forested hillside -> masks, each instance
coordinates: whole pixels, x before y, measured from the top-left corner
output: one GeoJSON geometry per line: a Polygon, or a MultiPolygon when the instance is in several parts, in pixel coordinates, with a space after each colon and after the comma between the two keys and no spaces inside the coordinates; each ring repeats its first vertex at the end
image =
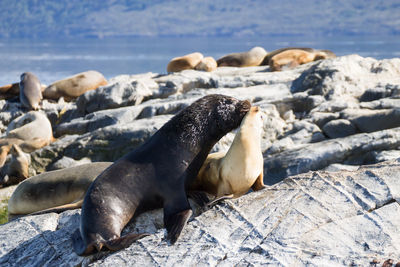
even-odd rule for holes
{"type": "Polygon", "coordinates": [[[109,37],[124,36],[245,36],[254,35],[277,36],[297,35],[303,36],[364,35],[400,35],[400,2],[396,0],[377,1],[363,0],[352,1],[344,0],[331,1],[309,0],[286,1],[278,0],[249,0],[245,1],[231,0],[138,0],[134,1],[122,0],[85,1],[77,0],[0,0],[0,8],[2,15],[0,19],[0,39],[11,38],[109,37]]]}

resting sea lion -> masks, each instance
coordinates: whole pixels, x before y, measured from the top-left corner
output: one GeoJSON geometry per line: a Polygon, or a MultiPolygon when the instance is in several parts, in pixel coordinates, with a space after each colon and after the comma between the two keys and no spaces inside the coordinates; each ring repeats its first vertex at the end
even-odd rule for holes
{"type": "Polygon", "coordinates": [[[29,176],[28,172],[30,161],[29,155],[24,154],[18,145],[12,145],[11,150],[12,157],[9,163],[2,168],[0,178],[0,187],[4,187],[16,184],[28,178],[29,176]]]}
{"type": "Polygon", "coordinates": [[[231,195],[236,198],[248,192],[250,188],[256,191],[264,188],[263,177],[263,157],[261,149],[261,138],[263,123],[261,113],[259,107],[252,107],[244,118],[228,152],[220,152],[209,154],[199,172],[195,181],[191,184],[189,188],[196,191],[204,191],[217,197],[218,198],[224,196],[231,195]]]}
{"type": "Polygon", "coordinates": [[[213,71],[217,69],[217,63],[213,57],[206,57],[202,59],[195,67],[196,70],[206,71],[209,72],[213,71]]]}
{"type": "Polygon", "coordinates": [[[20,139],[14,138],[1,138],[0,141],[0,166],[1,168],[4,164],[7,156],[12,146],[12,145],[16,145],[20,148],[21,148],[23,152],[29,153],[34,151],[49,144],[50,143],[46,140],[37,138],[35,139],[25,141],[20,139]]]}
{"type": "Polygon", "coordinates": [[[80,73],[64,79],[57,81],[45,88],[43,95],[45,98],[57,100],[61,97],[68,101],[76,98],[88,91],[96,89],[100,86],[107,85],[107,81],[101,73],[93,70],[80,73]]]}
{"type": "Polygon", "coordinates": [[[168,64],[167,67],[167,72],[177,72],[188,69],[194,69],[197,64],[203,59],[203,55],[199,52],[195,52],[195,53],[188,54],[184,56],[180,57],[173,58],[168,64]]]}
{"type": "Polygon", "coordinates": [[[18,85],[18,94],[19,92],[19,83],[16,83],[12,84],[8,84],[0,87],[0,93],[6,93],[11,91],[15,91],[15,89],[18,85]]]}
{"type": "MultiPolygon", "coordinates": [[[[49,140],[47,140],[40,138],[36,138],[29,140],[23,140],[16,138],[1,138],[0,141],[0,146],[1,148],[6,147],[12,148],[11,147],[13,144],[18,145],[24,152],[28,153],[32,152],[49,144],[49,140]]],[[[0,150],[0,155],[2,155],[2,150],[0,150]]]]}
{"type": "MultiPolygon", "coordinates": [[[[323,49],[320,50],[312,48],[306,47],[284,47],[286,48],[281,48],[273,51],[267,54],[261,64],[262,65],[268,65],[270,66],[274,64],[273,61],[271,64],[271,59],[275,57],[275,63],[280,60],[282,63],[289,62],[282,65],[287,65],[290,67],[294,67],[303,64],[313,61],[321,59],[332,58],[336,57],[335,53],[329,50],[323,49]]],[[[276,67],[279,68],[279,66],[276,67]]]]}
{"type": "Polygon", "coordinates": [[[77,254],[84,255],[99,251],[104,247],[110,250],[118,250],[126,247],[139,238],[147,234],[128,234],[121,237],[121,231],[134,216],[146,210],[164,207],[164,224],[168,233],[167,238],[172,244],[176,241],[192,212],[187,197],[186,188],[196,176],[207,155],[215,143],[224,135],[239,125],[244,116],[250,108],[249,102],[222,95],[208,95],[198,100],[177,114],[144,143],[117,161],[96,178],[88,190],[83,202],[80,227],[72,236],[74,248],[77,254]]]}
{"type": "Polygon", "coordinates": [[[316,50],[312,52],[296,49],[287,50],[277,54],[270,59],[269,64],[271,71],[278,71],[282,70],[282,67],[285,66],[291,68],[307,63],[318,60],[333,57],[325,51],[320,50],[316,50]]]}
{"type": "Polygon", "coordinates": [[[301,50],[309,52],[313,52],[316,50],[312,48],[302,47],[285,47],[287,48],[283,48],[277,49],[268,53],[267,54],[264,58],[261,64],[259,65],[269,65],[270,59],[274,56],[282,52],[289,50],[301,50]]]}
{"type": "Polygon", "coordinates": [[[29,72],[26,72],[22,74],[20,78],[21,80],[19,84],[20,89],[19,93],[21,105],[26,108],[30,110],[32,109],[34,110],[38,110],[39,108],[39,104],[42,98],[41,85],[39,80],[34,74],[29,72]]]}
{"type": "Polygon", "coordinates": [[[262,47],[255,47],[250,50],[251,51],[239,53],[233,53],[225,56],[217,60],[218,67],[226,66],[237,67],[241,67],[258,66],[262,62],[264,58],[267,53],[262,47]]]}
{"type": "Polygon", "coordinates": [[[0,89],[0,99],[8,99],[19,95],[20,90],[19,89],[19,82],[17,83],[10,84],[3,86],[1,86],[0,89]]]}
{"type": "Polygon", "coordinates": [[[94,179],[105,169],[113,163],[110,162],[96,162],[72,167],[54,171],[46,172],[30,178],[24,181],[16,188],[8,202],[8,210],[10,218],[20,215],[24,215],[40,211],[45,212],[60,211],[77,208],[81,207],[83,198],[88,188],[94,179]]]}
{"type": "Polygon", "coordinates": [[[53,140],[52,129],[51,124],[47,117],[44,113],[37,111],[32,111],[20,116],[15,119],[8,125],[6,134],[6,138],[13,138],[20,139],[25,141],[32,140],[30,141],[39,140],[46,141],[49,143],[53,140]]]}

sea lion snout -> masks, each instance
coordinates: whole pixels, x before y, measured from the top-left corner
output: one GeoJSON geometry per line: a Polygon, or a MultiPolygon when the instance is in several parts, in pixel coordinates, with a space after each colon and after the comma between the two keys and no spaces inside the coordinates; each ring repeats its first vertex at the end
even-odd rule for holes
{"type": "Polygon", "coordinates": [[[250,110],[255,113],[259,112],[260,110],[261,109],[257,106],[253,106],[253,108],[252,106],[250,110]]]}
{"type": "Polygon", "coordinates": [[[244,100],[243,102],[242,100],[242,106],[241,111],[244,112],[248,112],[251,108],[251,104],[248,100],[244,100]]]}

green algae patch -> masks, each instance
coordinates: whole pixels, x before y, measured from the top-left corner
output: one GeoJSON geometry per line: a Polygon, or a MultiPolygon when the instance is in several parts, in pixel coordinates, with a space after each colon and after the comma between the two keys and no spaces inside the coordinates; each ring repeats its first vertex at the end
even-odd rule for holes
{"type": "Polygon", "coordinates": [[[0,209],[0,224],[3,224],[8,222],[8,206],[7,204],[8,200],[3,200],[2,202],[1,200],[0,209]]]}

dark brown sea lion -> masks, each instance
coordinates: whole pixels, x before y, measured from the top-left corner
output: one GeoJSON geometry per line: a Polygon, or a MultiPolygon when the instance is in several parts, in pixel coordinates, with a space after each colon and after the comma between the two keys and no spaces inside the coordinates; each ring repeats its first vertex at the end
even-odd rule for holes
{"type": "Polygon", "coordinates": [[[238,53],[234,53],[224,56],[221,58],[217,60],[218,67],[226,66],[235,67],[240,67],[259,66],[262,61],[267,53],[262,47],[255,47],[250,50],[250,51],[238,53]]]}
{"type": "Polygon", "coordinates": [[[168,64],[167,67],[167,72],[177,72],[188,69],[194,69],[197,64],[203,59],[203,55],[199,52],[195,52],[195,53],[188,54],[181,57],[177,57],[172,59],[168,64]]]}
{"type": "Polygon", "coordinates": [[[186,187],[193,181],[212,147],[220,138],[233,129],[239,126],[241,121],[250,108],[250,103],[246,101],[240,101],[232,97],[220,95],[208,95],[198,100],[177,114],[143,144],[117,161],[96,178],[88,190],[82,207],[80,229],[75,232],[72,237],[74,249],[78,255],[90,254],[105,247],[111,250],[118,250],[126,247],[146,234],[128,234],[121,237],[121,231],[134,216],[146,210],[164,207],[164,224],[168,233],[167,238],[172,244],[176,241],[192,212],[187,198],[186,187]]]}
{"type": "Polygon", "coordinates": [[[68,101],[76,98],[88,91],[96,89],[100,86],[107,85],[107,81],[101,73],[96,71],[91,70],[91,71],[82,72],[72,76],[55,82],[50,85],[44,89],[43,94],[45,98],[57,100],[61,97],[68,101]]]}
{"type": "Polygon", "coordinates": [[[21,80],[19,84],[20,90],[20,99],[21,105],[29,110],[38,110],[39,108],[39,104],[42,98],[41,85],[40,81],[39,80],[34,74],[29,72],[26,72],[22,74],[20,78],[21,80]]]}

